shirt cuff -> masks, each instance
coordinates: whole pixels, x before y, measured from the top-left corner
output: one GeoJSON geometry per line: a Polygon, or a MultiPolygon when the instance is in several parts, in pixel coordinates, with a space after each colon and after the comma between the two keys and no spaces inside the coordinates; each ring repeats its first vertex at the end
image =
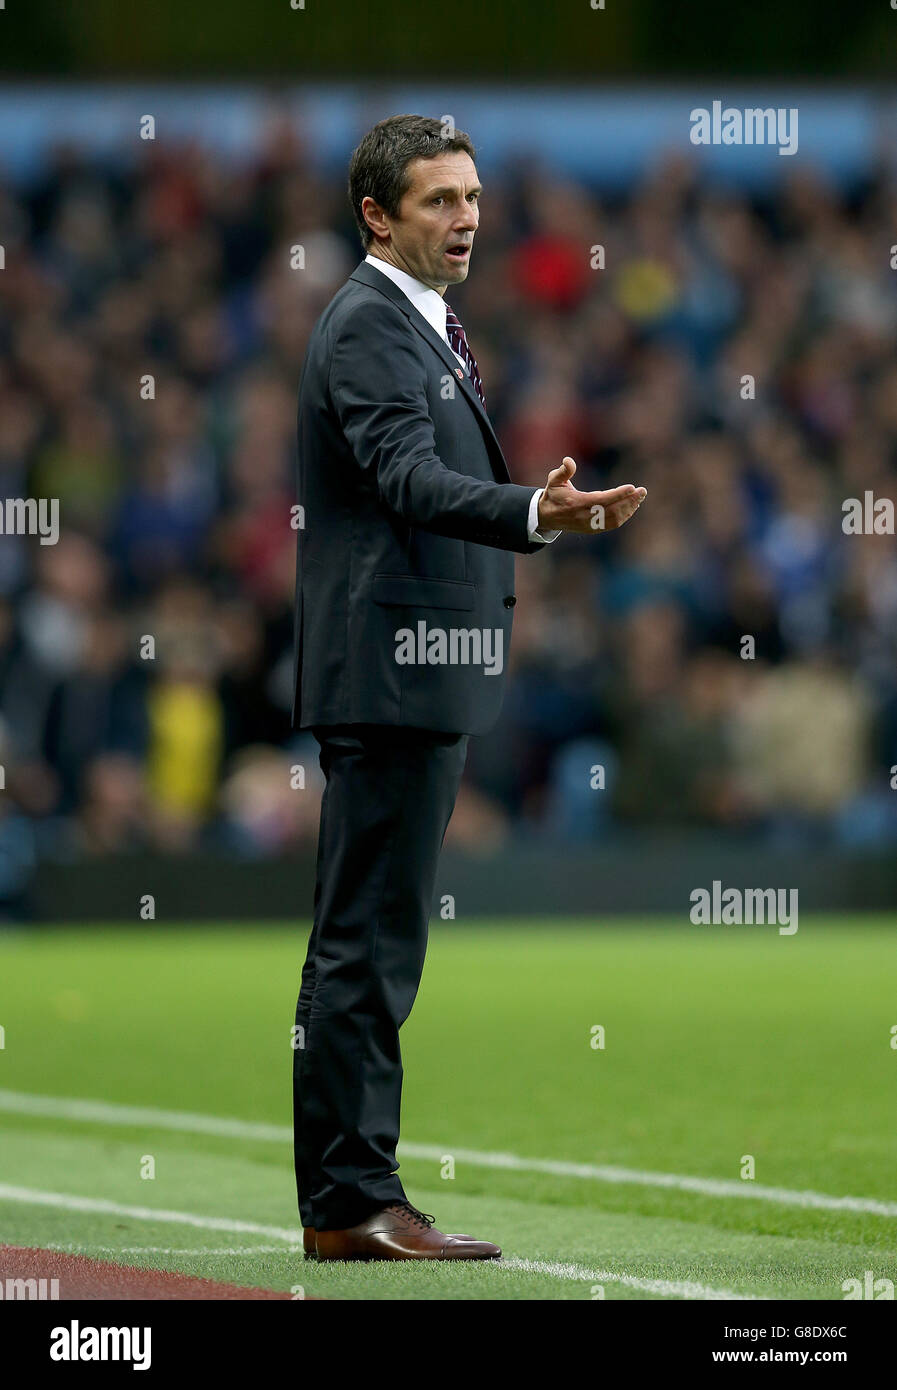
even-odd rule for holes
{"type": "Polygon", "coordinates": [[[560,530],[547,530],[539,528],[538,511],[538,503],[544,489],[539,487],[534,493],[530,503],[528,518],[528,535],[530,542],[551,543],[561,534],[560,530]]]}

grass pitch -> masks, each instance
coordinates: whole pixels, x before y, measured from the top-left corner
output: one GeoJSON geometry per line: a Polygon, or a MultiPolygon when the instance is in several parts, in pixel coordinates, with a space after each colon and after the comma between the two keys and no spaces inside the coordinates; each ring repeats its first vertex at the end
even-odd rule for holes
{"type": "Polygon", "coordinates": [[[897,1017],[897,935],[890,920],[803,919],[793,938],[763,926],[697,927],[664,921],[434,924],[421,993],[402,1035],[405,1072],[401,1173],[408,1196],[444,1230],[472,1232],[501,1244],[505,1258],[497,1264],[314,1265],[301,1258],[290,1149],[290,1034],[308,926],[6,930],[0,942],[0,1243],[61,1248],[110,1260],[331,1298],[539,1299],[842,1298],[846,1279],[897,1279],[897,1053],[890,1044],[897,1017]],[[103,1103],[98,1109],[71,1110],[73,1100],[103,1103]]]}

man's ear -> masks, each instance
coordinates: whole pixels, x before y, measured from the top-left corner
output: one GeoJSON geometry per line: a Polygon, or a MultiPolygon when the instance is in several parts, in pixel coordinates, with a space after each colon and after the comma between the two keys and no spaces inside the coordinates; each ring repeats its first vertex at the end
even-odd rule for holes
{"type": "Polygon", "coordinates": [[[362,215],[370,230],[376,235],[383,237],[388,236],[389,231],[384,210],[371,196],[365,196],[362,201],[361,208],[362,215]]]}

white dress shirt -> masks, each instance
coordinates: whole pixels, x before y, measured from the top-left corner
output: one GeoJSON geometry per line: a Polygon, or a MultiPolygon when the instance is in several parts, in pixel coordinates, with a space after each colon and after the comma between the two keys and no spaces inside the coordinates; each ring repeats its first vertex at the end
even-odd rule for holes
{"type": "MultiPolygon", "coordinates": [[[[462,357],[451,348],[446,329],[446,306],[442,295],[390,263],[370,254],[365,257],[365,263],[372,265],[393,281],[447,345],[467,372],[467,365],[462,357]]],[[[528,532],[530,541],[549,543],[559,536],[561,531],[540,529],[538,523],[538,502],[544,489],[537,488],[531,500],[528,516],[528,532]]]]}

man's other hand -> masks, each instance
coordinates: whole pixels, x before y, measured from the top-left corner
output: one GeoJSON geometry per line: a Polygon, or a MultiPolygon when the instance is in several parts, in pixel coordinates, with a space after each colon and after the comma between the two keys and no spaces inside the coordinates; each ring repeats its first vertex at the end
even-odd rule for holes
{"type": "Polygon", "coordinates": [[[582,492],[574,488],[571,481],[576,469],[575,461],[567,455],[559,467],[549,473],[547,483],[538,503],[539,529],[591,534],[619,528],[632,516],[647,495],[646,488],[628,484],[601,492],[582,492]]]}

